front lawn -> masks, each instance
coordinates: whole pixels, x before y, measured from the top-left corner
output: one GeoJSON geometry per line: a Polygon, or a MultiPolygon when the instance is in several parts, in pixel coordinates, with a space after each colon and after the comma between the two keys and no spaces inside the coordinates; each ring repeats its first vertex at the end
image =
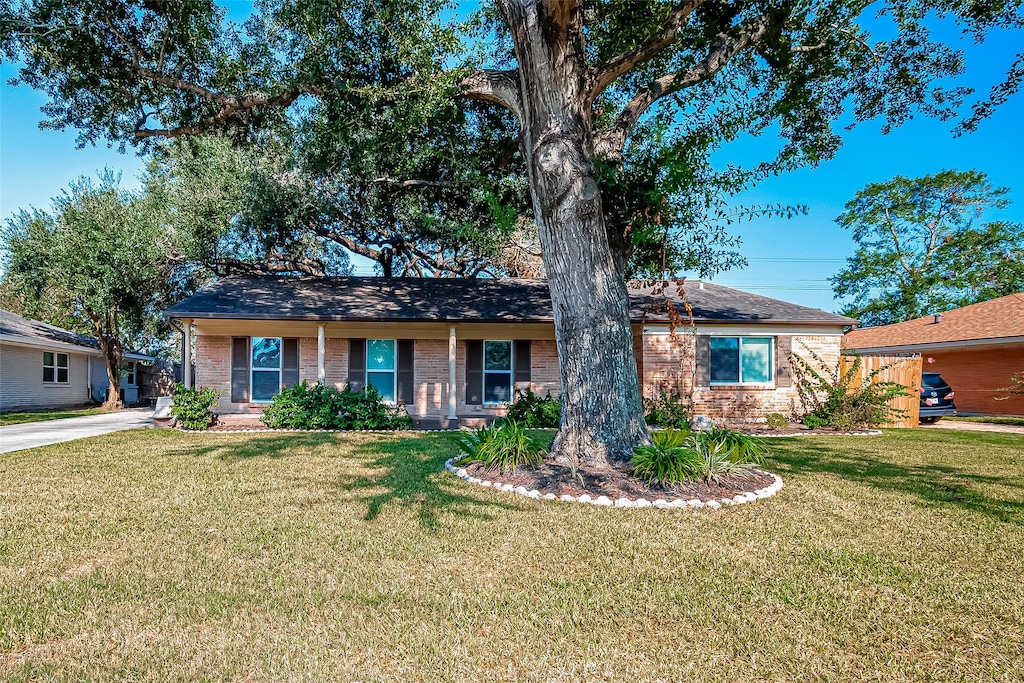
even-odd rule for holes
{"type": "Polygon", "coordinates": [[[0,413],[0,426],[4,426],[77,417],[99,414],[105,412],[102,408],[86,408],[82,409],[75,409],[53,410],[30,412],[16,412],[0,413]]]}
{"type": "Polygon", "coordinates": [[[0,679],[27,680],[651,681],[838,680],[1010,680],[1024,669],[1024,436],[942,431],[890,431],[881,437],[814,437],[771,441],[777,455],[766,465],[787,482],[777,497],[722,511],[615,509],[536,501],[467,484],[440,469],[454,451],[448,435],[200,434],[153,430],[121,433],[0,456],[0,679]]]}

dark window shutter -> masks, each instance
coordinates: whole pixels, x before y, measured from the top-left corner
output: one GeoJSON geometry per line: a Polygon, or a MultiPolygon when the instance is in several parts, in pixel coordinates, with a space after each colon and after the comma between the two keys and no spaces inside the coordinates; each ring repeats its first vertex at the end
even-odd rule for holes
{"type": "Polygon", "coordinates": [[[470,405],[481,405],[483,394],[483,342],[479,340],[466,340],[466,397],[465,404],[470,405]]]}
{"type": "Polygon", "coordinates": [[[231,401],[235,403],[249,402],[249,363],[251,354],[249,337],[232,337],[231,366],[231,401]]]}
{"type": "Polygon", "coordinates": [[[518,340],[514,342],[514,383],[529,383],[531,380],[531,344],[530,340],[518,340]]]}
{"type": "Polygon", "coordinates": [[[706,335],[696,335],[696,372],[695,385],[703,387],[710,386],[710,337],[706,335]]]}
{"type": "Polygon", "coordinates": [[[788,387],[792,386],[792,368],[791,364],[792,342],[792,336],[780,336],[776,338],[776,387],[788,387]]]}
{"type": "Polygon", "coordinates": [[[366,345],[366,339],[349,339],[349,369],[348,382],[351,390],[354,392],[362,391],[365,385],[366,345]]]}
{"type": "Polygon", "coordinates": [[[299,383],[299,340],[296,338],[284,338],[282,341],[283,346],[282,369],[282,387],[289,387],[299,383]]]}
{"type": "Polygon", "coordinates": [[[397,386],[396,393],[398,401],[407,405],[412,405],[414,401],[414,340],[397,340],[397,386]]]}

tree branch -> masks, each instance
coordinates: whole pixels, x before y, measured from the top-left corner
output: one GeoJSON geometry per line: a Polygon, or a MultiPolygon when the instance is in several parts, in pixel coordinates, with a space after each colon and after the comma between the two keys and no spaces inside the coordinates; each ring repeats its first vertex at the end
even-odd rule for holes
{"type": "Polygon", "coordinates": [[[671,10],[659,34],[633,50],[622,54],[610,60],[604,65],[594,71],[590,92],[591,102],[613,82],[636,66],[649,60],[674,43],[682,26],[691,13],[698,7],[703,4],[705,0],[689,0],[671,10]]]}
{"type": "Polygon", "coordinates": [[[462,95],[470,99],[486,101],[500,105],[511,111],[517,118],[521,118],[521,96],[517,70],[480,70],[470,74],[462,82],[462,95]]]}
{"type": "Polygon", "coordinates": [[[620,158],[625,142],[642,115],[659,99],[707,80],[714,76],[736,55],[744,49],[760,40],[767,32],[769,23],[766,17],[761,17],[735,37],[720,33],[707,57],[694,67],[660,77],[644,89],[635,94],[623,109],[611,127],[598,132],[595,136],[595,151],[600,155],[610,159],[620,158]]]}

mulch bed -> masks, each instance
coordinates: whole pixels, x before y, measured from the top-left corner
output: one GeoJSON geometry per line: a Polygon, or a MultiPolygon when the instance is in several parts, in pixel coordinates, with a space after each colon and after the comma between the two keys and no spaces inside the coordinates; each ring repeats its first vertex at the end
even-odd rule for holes
{"type": "Polygon", "coordinates": [[[533,469],[523,467],[517,468],[514,473],[487,469],[476,463],[464,466],[465,471],[471,476],[501,484],[510,484],[516,487],[522,486],[528,490],[537,490],[542,495],[550,493],[556,496],[569,495],[576,497],[587,493],[593,497],[606,496],[613,500],[623,497],[633,499],[644,498],[651,501],[659,499],[697,499],[702,501],[726,498],[768,487],[774,483],[774,476],[758,471],[751,471],[745,475],[725,475],[717,482],[698,482],[649,486],[645,483],[632,477],[628,465],[614,465],[606,470],[592,470],[581,468],[577,471],[583,477],[583,483],[572,475],[570,468],[557,463],[545,462],[533,469]]]}

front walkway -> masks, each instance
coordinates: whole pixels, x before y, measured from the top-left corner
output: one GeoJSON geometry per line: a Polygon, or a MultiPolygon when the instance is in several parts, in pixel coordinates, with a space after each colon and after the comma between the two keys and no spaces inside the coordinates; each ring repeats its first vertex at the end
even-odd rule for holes
{"type": "Polygon", "coordinates": [[[42,446],[129,429],[151,425],[153,412],[152,408],[144,408],[80,417],[36,422],[0,427],[0,453],[4,453],[42,446]]]}

